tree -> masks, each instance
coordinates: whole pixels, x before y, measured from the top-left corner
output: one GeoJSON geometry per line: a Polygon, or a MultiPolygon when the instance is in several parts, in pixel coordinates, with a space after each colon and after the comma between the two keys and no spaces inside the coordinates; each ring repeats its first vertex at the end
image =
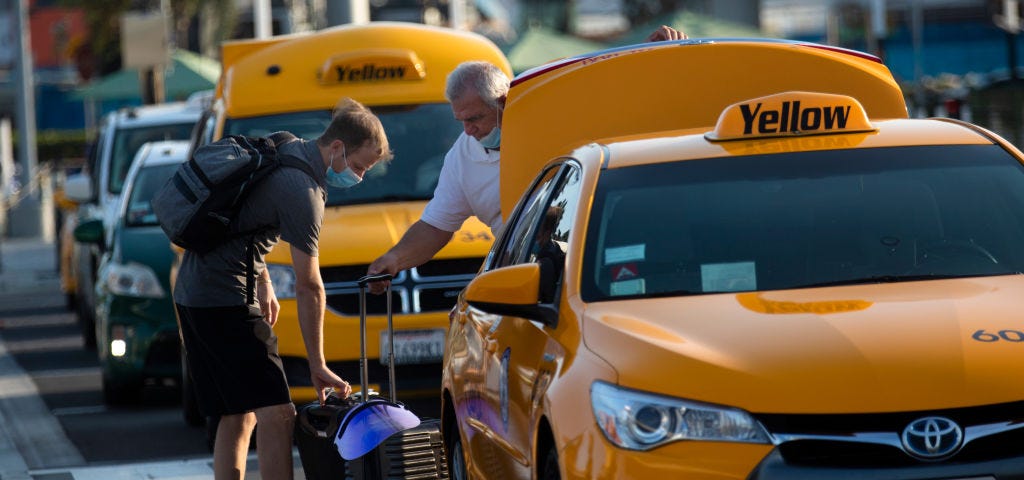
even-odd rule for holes
{"type": "MultiPolygon", "coordinates": [[[[62,4],[67,7],[80,8],[84,13],[89,34],[89,40],[78,47],[75,55],[79,71],[84,79],[94,76],[102,76],[119,70],[122,66],[120,41],[121,17],[130,10],[145,11],[159,11],[161,2],[157,0],[62,0],[62,4]]],[[[211,31],[216,32],[217,38],[210,39],[218,44],[233,35],[235,22],[235,8],[232,0],[169,0],[170,19],[168,23],[172,31],[176,47],[199,51],[199,45],[189,45],[189,31],[197,22],[201,9],[205,9],[204,13],[214,20],[215,26],[211,31]]]]}
{"type": "Polygon", "coordinates": [[[120,40],[120,15],[131,7],[132,0],[110,0],[100,1],[78,0],[63,0],[64,6],[81,8],[84,13],[87,27],[89,31],[89,41],[79,45],[75,55],[76,61],[83,63],[78,66],[79,71],[85,78],[93,75],[102,76],[121,69],[120,40]]]}

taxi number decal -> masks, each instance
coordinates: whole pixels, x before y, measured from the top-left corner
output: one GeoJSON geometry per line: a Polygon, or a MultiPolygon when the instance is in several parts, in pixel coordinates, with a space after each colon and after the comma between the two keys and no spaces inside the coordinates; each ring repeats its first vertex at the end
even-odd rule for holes
{"type": "Polygon", "coordinates": [[[989,343],[1001,341],[1006,341],[1014,343],[1024,343],[1024,331],[1006,329],[1008,330],[1001,330],[995,333],[987,331],[983,329],[979,329],[971,336],[975,340],[981,342],[989,343]]]}
{"type": "Polygon", "coordinates": [[[744,123],[744,134],[751,135],[756,120],[758,134],[781,133],[793,131],[814,131],[822,129],[823,122],[826,130],[846,128],[851,109],[850,105],[805,108],[801,110],[801,101],[784,101],[780,110],[766,110],[761,113],[762,103],[757,103],[756,107],[752,112],[749,104],[739,105],[744,123]]]}
{"type": "Polygon", "coordinates": [[[460,240],[464,242],[473,242],[478,240],[483,241],[491,241],[492,239],[491,235],[484,231],[477,232],[460,232],[460,240]]]}

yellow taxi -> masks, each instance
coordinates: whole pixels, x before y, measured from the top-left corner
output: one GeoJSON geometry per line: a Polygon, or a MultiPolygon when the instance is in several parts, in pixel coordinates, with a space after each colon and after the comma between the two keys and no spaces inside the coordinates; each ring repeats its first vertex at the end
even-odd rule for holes
{"type": "Polygon", "coordinates": [[[1017,381],[1024,352],[1024,249],[1024,157],[1019,150],[986,129],[952,119],[908,119],[901,94],[882,64],[866,54],[795,42],[703,39],[630,47],[573,58],[519,76],[513,83],[503,123],[502,189],[522,191],[480,274],[460,294],[447,337],[443,378],[443,428],[453,478],[920,479],[1024,479],[1024,384],[1017,381]],[[538,122],[558,121],[574,116],[576,123],[550,123],[542,146],[528,135],[538,122]]]}

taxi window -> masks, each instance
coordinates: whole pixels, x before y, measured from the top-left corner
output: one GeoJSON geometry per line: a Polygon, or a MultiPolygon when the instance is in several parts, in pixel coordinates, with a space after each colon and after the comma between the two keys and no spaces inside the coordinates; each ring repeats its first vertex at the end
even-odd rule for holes
{"type": "MultiPolygon", "coordinates": [[[[328,188],[328,206],[346,205],[387,201],[427,200],[431,198],[438,179],[445,155],[463,129],[455,120],[447,103],[370,108],[379,117],[387,135],[394,157],[390,162],[378,164],[365,174],[363,182],[349,189],[328,188]]],[[[265,116],[231,119],[225,122],[225,135],[266,136],[277,131],[288,131],[304,139],[311,140],[317,139],[330,122],[331,110],[317,110],[265,116]]]]}
{"type": "Polygon", "coordinates": [[[540,176],[541,180],[524,201],[522,214],[514,215],[508,226],[502,241],[498,242],[496,261],[492,268],[528,262],[538,263],[541,267],[540,298],[543,303],[553,302],[561,284],[570,234],[575,224],[575,211],[578,205],[581,175],[578,165],[574,163],[566,163],[562,168],[551,167],[540,176]]]}
{"type": "Polygon", "coordinates": [[[956,145],[834,150],[687,161],[607,170],[602,175],[596,190],[586,242],[581,293],[587,301],[650,296],[685,295],[991,275],[1016,274],[1024,270],[1024,169],[1014,157],[996,145],[956,145]]]}
{"type": "Polygon", "coordinates": [[[529,194],[523,197],[522,202],[512,220],[504,229],[507,233],[502,236],[502,240],[496,243],[495,248],[493,267],[499,267],[522,263],[529,251],[534,232],[545,212],[547,198],[555,184],[554,180],[560,169],[556,166],[548,168],[539,178],[529,194]]]}

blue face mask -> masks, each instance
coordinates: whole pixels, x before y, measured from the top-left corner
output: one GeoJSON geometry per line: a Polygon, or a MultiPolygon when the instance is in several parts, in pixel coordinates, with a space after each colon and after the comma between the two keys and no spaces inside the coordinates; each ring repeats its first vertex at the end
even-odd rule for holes
{"type": "Polygon", "coordinates": [[[500,145],[501,130],[499,126],[495,126],[488,134],[479,140],[482,146],[487,149],[498,149],[500,145]]]}
{"type": "Polygon", "coordinates": [[[343,145],[343,159],[346,164],[346,168],[341,172],[336,172],[333,168],[334,159],[332,154],[331,162],[326,171],[326,183],[330,186],[342,189],[347,189],[361,182],[362,178],[355,174],[348,165],[347,158],[347,153],[343,145]]]}

